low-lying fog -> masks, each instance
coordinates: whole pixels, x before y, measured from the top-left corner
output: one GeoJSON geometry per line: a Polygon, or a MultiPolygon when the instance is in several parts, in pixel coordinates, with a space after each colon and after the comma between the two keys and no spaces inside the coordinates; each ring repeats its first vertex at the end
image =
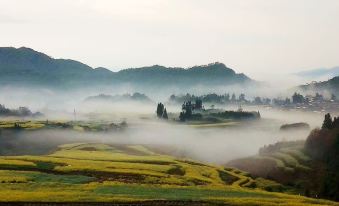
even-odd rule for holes
{"type": "MultiPolygon", "coordinates": [[[[89,104],[76,100],[65,103],[58,101],[59,106],[53,109],[41,107],[42,111],[46,114],[45,119],[73,119],[73,108],[76,108],[77,118],[81,118],[86,119],[90,118],[111,120],[117,123],[122,120],[126,120],[128,124],[128,128],[122,132],[100,133],[89,133],[70,131],[59,131],[51,130],[24,132],[19,132],[14,135],[2,131],[0,143],[0,154],[39,154],[53,151],[57,145],[72,142],[87,142],[114,143],[139,144],[152,145],[162,151],[203,161],[214,163],[224,163],[232,159],[257,154],[258,149],[265,145],[274,143],[278,141],[289,140],[305,139],[310,131],[286,132],[279,131],[280,125],[288,123],[305,122],[309,123],[312,128],[321,126],[323,118],[323,114],[313,113],[305,113],[293,111],[280,111],[269,108],[242,107],[244,110],[255,111],[260,111],[262,120],[243,122],[241,126],[218,128],[198,128],[191,126],[170,121],[162,121],[155,118],[156,103],[147,105],[139,104],[120,103],[112,104],[89,104]],[[63,104],[65,109],[61,110],[63,104]]],[[[180,105],[166,105],[168,113],[181,111],[180,105]]],[[[224,107],[224,109],[237,109],[235,105],[232,107],[224,107]]],[[[35,103],[34,99],[26,102],[30,104],[35,103]]],[[[20,104],[16,101],[14,105],[5,105],[9,107],[20,104]]],[[[25,102],[21,102],[21,106],[26,106],[25,102]]]]}

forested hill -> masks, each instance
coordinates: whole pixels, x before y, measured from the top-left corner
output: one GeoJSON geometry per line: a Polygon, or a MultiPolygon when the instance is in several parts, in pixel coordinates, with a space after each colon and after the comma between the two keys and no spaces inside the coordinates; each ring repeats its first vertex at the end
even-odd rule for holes
{"type": "Polygon", "coordinates": [[[318,82],[300,86],[301,89],[305,91],[312,90],[319,92],[323,92],[327,91],[332,93],[336,95],[337,97],[339,94],[339,76],[337,76],[327,81],[318,82]]]}
{"type": "Polygon", "coordinates": [[[227,86],[236,84],[240,85],[256,83],[244,74],[239,74],[221,63],[217,63],[201,66],[196,66],[188,69],[182,68],[172,68],[156,65],[147,67],[128,69],[122,70],[118,72],[113,72],[107,69],[101,67],[95,69],[87,65],[77,61],[66,59],[55,59],[45,54],[36,51],[32,49],[23,47],[19,48],[7,47],[0,47],[0,85],[41,86],[52,88],[67,88],[89,86],[94,87],[98,85],[104,85],[108,86],[126,84],[139,87],[146,86],[154,87],[167,86],[176,86],[193,87],[197,85],[202,86],[227,86]]]}
{"type": "Polygon", "coordinates": [[[322,127],[312,130],[306,140],[290,141],[284,141],[262,147],[257,155],[250,157],[233,160],[226,165],[229,167],[234,167],[248,172],[253,176],[257,176],[273,180],[282,184],[285,187],[274,187],[268,189],[272,190],[281,191],[285,189],[300,194],[311,197],[331,199],[339,202],[339,175],[338,171],[339,167],[339,117],[332,118],[330,114],[326,114],[322,127]]]}

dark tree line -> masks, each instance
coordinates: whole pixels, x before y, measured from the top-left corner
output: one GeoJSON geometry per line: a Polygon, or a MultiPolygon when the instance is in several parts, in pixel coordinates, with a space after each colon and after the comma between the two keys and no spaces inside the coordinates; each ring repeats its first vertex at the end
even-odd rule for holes
{"type": "Polygon", "coordinates": [[[20,107],[17,109],[9,109],[5,107],[6,106],[0,104],[0,116],[19,116],[23,117],[28,116],[41,116],[42,114],[38,112],[36,113],[31,112],[31,110],[26,107],[20,107]]]}
{"type": "Polygon", "coordinates": [[[256,119],[261,117],[260,112],[252,112],[240,111],[242,112],[236,111],[223,111],[225,112],[213,113],[212,112],[211,116],[218,117],[234,119],[256,119]]]}
{"type": "Polygon", "coordinates": [[[249,101],[246,99],[245,94],[240,94],[238,98],[237,97],[234,93],[230,95],[229,93],[224,94],[220,95],[213,93],[204,95],[196,96],[197,95],[187,93],[186,95],[177,96],[175,95],[171,95],[169,99],[170,102],[174,102],[178,103],[191,101],[192,102],[196,101],[197,100],[201,100],[201,102],[210,103],[220,103],[218,104],[227,103],[247,102],[249,101]]]}
{"type": "MultiPolygon", "coordinates": [[[[258,96],[254,97],[253,100],[246,99],[245,94],[241,94],[237,97],[235,93],[231,94],[228,93],[220,95],[214,93],[203,95],[198,96],[191,94],[187,93],[186,95],[181,95],[177,96],[175,95],[171,95],[168,102],[173,102],[177,103],[186,102],[190,101],[193,102],[197,99],[199,99],[206,103],[221,104],[232,104],[238,103],[243,104],[266,105],[281,105],[301,104],[310,102],[311,100],[320,101],[324,101],[325,99],[323,95],[317,93],[313,96],[303,96],[302,94],[295,92],[291,97],[287,97],[283,99],[279,98],[271,98],[273,99],[258,96]]],[[[332,94],[330,100],[331,101],[337,101],[336,95],[332,94]]]]}
{"type": "Polygon", "coordinates": [[[313,130],[307,139],[305,145],[305,150],[310,157],[317,163],[322,165],[316,172],[320,180],[319,185],[316,189],[317,194],[321,197],[333,199],[337,201],[339,200],[339,135],[339,117],[332,118],[330,114],[326,114],[324,120],[323,124],[321,129],[313,130]]]}

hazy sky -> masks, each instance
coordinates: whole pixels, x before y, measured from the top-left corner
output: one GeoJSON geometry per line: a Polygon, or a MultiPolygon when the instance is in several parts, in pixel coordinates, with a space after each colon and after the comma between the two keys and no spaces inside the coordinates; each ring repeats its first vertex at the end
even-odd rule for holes
{"type": "Polygon", "coordinates": [[[339,65],[339,0],[28,0],[0,0],[0,46],[31,47],[36,50],[44,52],[56,58],[69,58],[78,60],[95,67],[103,66],[115,70],[125,68],[159,64],[167,66],[181,66],[186,67],[218,61],[222,62],[239,72],[243,72],[255,78],[260,79],[264,73],[287,73],[322,67],[331,67],[339,65]]]}

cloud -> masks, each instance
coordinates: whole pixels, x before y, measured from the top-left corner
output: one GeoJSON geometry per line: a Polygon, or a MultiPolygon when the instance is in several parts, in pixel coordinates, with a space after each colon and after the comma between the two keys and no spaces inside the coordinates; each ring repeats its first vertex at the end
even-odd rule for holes
{"type": "Polygon", "coordinates": [[[8,15],[5,15],[0,13],[0,24],[19,24],[27,22],[28,21],[26,21],[23,19],[22,19],[8,15]]]}

